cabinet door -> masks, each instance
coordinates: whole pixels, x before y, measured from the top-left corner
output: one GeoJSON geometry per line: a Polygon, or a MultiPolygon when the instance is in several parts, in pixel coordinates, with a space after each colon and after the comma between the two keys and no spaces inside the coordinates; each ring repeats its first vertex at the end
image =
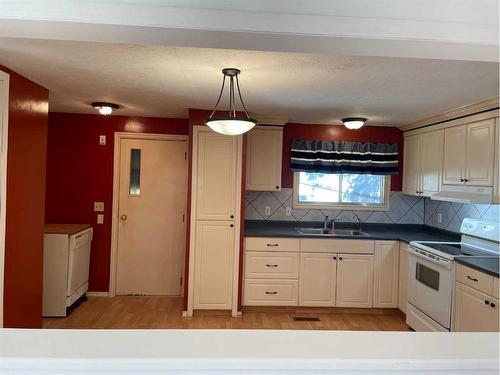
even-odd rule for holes
{"type": "Polygon", "coordinates": [[[398,306],[399,310],[400,310],[406,314],[407,298],[408,271],[408,244],[400,242],[399,265],[399,272],[398,295],[398,306]]]}
{"type": "Polygon", "coordinates": [[[454,331],[463,332],[499,332],[499,309],[498,305],[499,301],[483,293],[460,283],[456,283],[454,321],[454,331]],[[491,306],[492,302],[495,306],[491,306]]]}
{"type": "Polygon", "coordinates": [[[337,259],[337,254],[311,253],[302,253],[300,259],[299,303],[299,306],[335,306],[336,270],[337,259]]]}
{"type": "Polygon", "coordinates": [[[433,131],[434,132],[425,133],[421,135],[420,161],[421,185],[420,189],[423,196],[429,196],[440,191],[441,181],[441,173],[443,161],[443,154],[444,132],[443,130],[433,131]]]}
{"type": "Polygon", "coordinates": [[[247,136],[247,159],[246,190],[269,191],[277,191],[281,189],[282,153],[282,129],[271,129],[259,128],[249,132],[247,136]]]}
{"type": "Polygon", "coordinates": [[[494,144],[495,142],[494,118],[467,125],[467,158],[465,178],[468,180],[465,184],[476,186],[493,186],[494,144]]]}
{"type": "Polygon", "coordinates": [[[239,137],[221,135],[208,129],[196,130],[193,141],[196,154],[192,156],[197,160],[196,171],[193,171],[193,184],[196,188],[196,220],[230,220],[235,213],[236,192],[237,188],[236,174],[238,157],[237,153],[239,137]]]}
{"type": "Polygon", "coordinates": [[[464,183],[460,180],[465,178],[467,153],[467,125],[463,125],[445,129],[444,133],[443,184],[462,184],[464,183]]]}
{"type": "Polygon", "coordinates": [[[337,279],[336,302],[336,306],[341,307],[350,307],[371,308],[373,303],[373,255],[339,254],[337,264],[337,279]]]}
{"type": "Polygon", "coordinates": [[[398,303],[399,250],[397,241],[376,241],[374,260],[374,278],[373,289],[374,287],[373,307],[378,308],[396,308],[398,303]]]}
{"type": "Polygon", "coordinates": [[[420,191],[420,169],[421,139],[419,135],[405,137],[404,146],[404,158],[403,181],[403,193],[410,195],[418,195],[418,191],[420,191]]]}
{"type": "Polygon", "coordinates": [[[231,226],[231,222],[223,221],[198,221],[195,226],[194,283],[193,304],[195,309],[231,309],[232,305],[233,279],[233,264],[235,248],[234,243],[234,226],[231,226]]]}

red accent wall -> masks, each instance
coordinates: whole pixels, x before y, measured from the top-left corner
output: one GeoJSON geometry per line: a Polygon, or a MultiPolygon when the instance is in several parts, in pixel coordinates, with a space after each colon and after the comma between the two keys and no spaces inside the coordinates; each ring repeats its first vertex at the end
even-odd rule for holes
{"type": "Polygon", "coordinates": [[[43,257],[43,241],[45,186],[48,103],[49,91],[44,88],[6,68],[0,66],[0,70],[10,74],[7,169],[7,185],[4,287],[4,327],[31,328],[41,328],[42,321],[43,257]]]}
{"type": "Polygon", "coordinates": [[[290,167],[290,159],[291,143],[293,139],[306,140],[350,141],[365,142],[398,143],[398,147],[400,170],[400,174],[391,177],[391,190],[399,192],[402,188],[403,148],[404,142],[403,133],[400,129],[393,127],[367,126],[357,130],[350,130],[342,125],[326,125],[306,124],[288,123],[284,125],[283,136],[283,155],[282,178],[282,188],[293,188],[293,173],[290,167]]]}
{"type": "Polygon", "coordinates": [[[90,115],[82,114],[50,113],[49,118],[47,165],[46,222],[71,223],[91,223],[94,231],[91,253],[89,289],[93,291],[108,291],[109,283],[113,182],[114,132],[134,132],[188,135],[188,119],[172,119],[164,118],[90,115]],[[93,201],[104,201],[104,224],[97,225],[96,220],[97,214],[93,210],[93,201]],[[107,143],[104,147],[99,145],[99,135],[106,135],[107,143]]]}

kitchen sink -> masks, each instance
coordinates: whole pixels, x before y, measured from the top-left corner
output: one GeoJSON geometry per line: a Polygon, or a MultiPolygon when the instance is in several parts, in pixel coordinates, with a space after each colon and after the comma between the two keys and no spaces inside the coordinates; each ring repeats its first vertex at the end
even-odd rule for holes
{"type": "Polygon", "coordinates": [[[306,235],[311,235],[332,236],[330,237],[339,236],[369,236],[368,234],[358,230],[352,229],[328,229],[326,230],[322,228],[305,228],[297,227],[296,230],[300,233],[306,235]]]}

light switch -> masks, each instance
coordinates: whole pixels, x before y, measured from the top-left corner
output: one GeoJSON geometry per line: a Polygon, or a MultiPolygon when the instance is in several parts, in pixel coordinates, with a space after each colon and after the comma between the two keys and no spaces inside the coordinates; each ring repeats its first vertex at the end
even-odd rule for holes
{"type": "Polygon", "coordinates": [[[94,212],[104,212],[104,202],[94,202],[94,212]]]}
{"type": "Polygon", "coordinates": [[[99,138],[99,144],[102,145],[106,145],[106,136],[104,135],[100,135],[99,138]]]}
{"type": "Polygon", "coordinates": [[[98,214],[97,217],[97,224],[103,224],[104,222],[104,215],[102,214],[98,214]]]}
{"type": "Polygon", "coordinates": [[[265,209],[264,214],[267,216],[271,215],[271,207],[269,206],[265,206],[265,209]]]}
{"type": "Polygon", "coordinates": [[[285,207],[285,216],[289,216],[288,217],[292,216],[291,211],[292,211],[292,207],[285,207]]]}

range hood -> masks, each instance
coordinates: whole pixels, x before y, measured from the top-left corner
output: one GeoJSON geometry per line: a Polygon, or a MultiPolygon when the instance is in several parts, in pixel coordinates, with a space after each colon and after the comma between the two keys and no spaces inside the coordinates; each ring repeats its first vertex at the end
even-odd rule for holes
{"type": "Polygon", "coordinates": [[[491,204],[493,196],[493,187],[479,187],[465,186],[443,185],[441,191],[429,197],[433,200],[445,201],[449,202],[471,204],[469,203],[484,204],[491,204]]]}

